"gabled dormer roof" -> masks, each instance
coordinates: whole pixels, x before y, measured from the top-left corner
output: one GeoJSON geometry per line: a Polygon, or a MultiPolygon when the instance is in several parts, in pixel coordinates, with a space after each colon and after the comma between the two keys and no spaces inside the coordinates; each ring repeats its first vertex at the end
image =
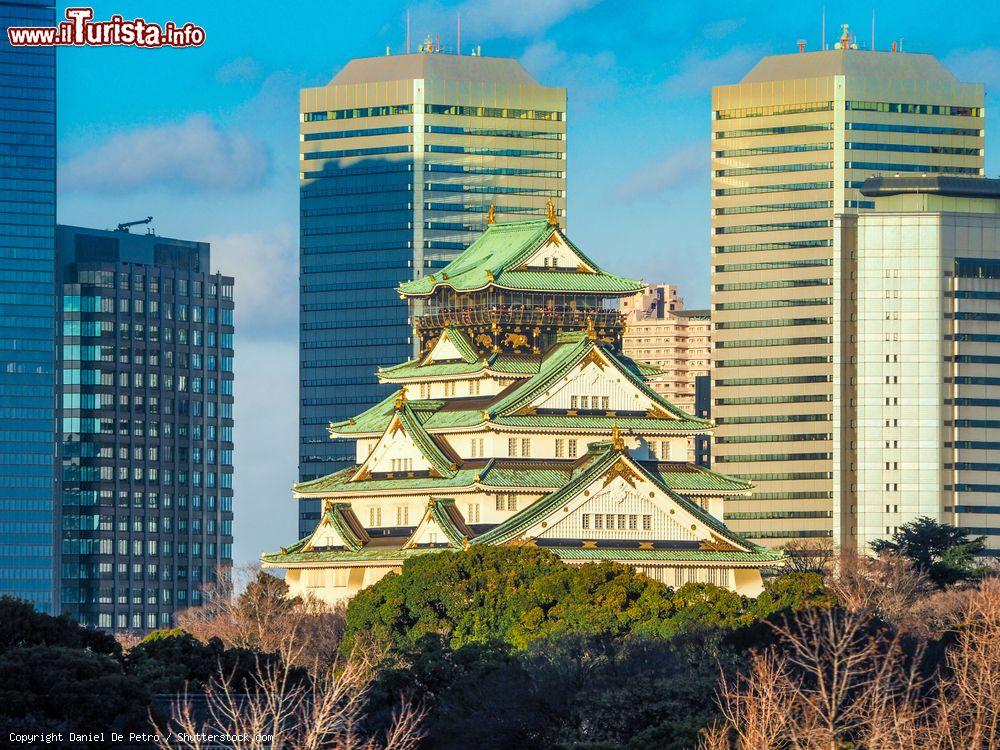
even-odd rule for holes
{"type": "Polygon", "coordinates": [[[644,284],[605,272],[568,239],[560,227],[543,218],[489,225],[484,233],[458,257],[438,273],[401,284],[399,290],[404,296],[428,296],[439,287],[448,287],[461,292],[484,290],[490,287],[514,291],[553,291],[618,295],[631,294],[643,290],[644,284]],[[552,254],[559,257],[559,265],[547,268],[537,262],[547,244],[558,249],[552,254]]]}
{"type": "Polygon", "coordinates": [[[363,548],[370,540],[366,531],[348,503],[337,503],[329,506],[312,534],[301,543],[295,546],[295,551],[309,552],[318,549],[343,548],[356,552],[363,548]]]}
{"type": "Polygon", "coordinates": [[[756,555],[772,555],[776,559],[782,557],[763,548],[732,532],[718,519],[662,482],[660,476],[629,456],[627,452],[609,442],[597,442],[590,445],[591,460],[582,462],[570,481],[560,489],[546,496],[511,518],[472,540],[471,544],[503,544],[531,538],[533,532],[553,526],[596,498],[586,489],[602,481],[605,488],[618,476],[630,484],[654,488],[650,502],[658,506],[690,530],[690,536],[701,542],[701,550],[756,555]]]}
{"type": "Polygon", "coordinates": [[[421,365],[433,364],[445,362],[463,362],[467,364],[473,364],[481,361],[477,350],[465,332],[457,328],[447,326],[443,328],[440,336],[427,353],[421,360],[421,365]]]}
{"type": "Polygon", "coordinates": [[[440,447],[424,428],[401,391],[396,398],[393,414],[380,439],[364,462],[354,472],[351,481],[363,481],[375,473],[385,473],[381,466],[388,452],[415,453],[423,459],[423,466],[414,465],[413,469],[417,471],[427,471],[431,476],[450,477],[454,475],[456,467],[453,461],[446,456],[440,447]]]}
{"type": "Polygon", "coordinates": [[[465,522],[453,499],[445,498],[432,498],[428,503],[425,514],[409,539],[402,548],[407,549],[430,545],[464,548],[476,534],[465,522]]]}
{"type": "Polygon", "coordinates": [[[532,404],[581,365],[585,367],[590,363],[622,380],[635,391],[642,394],[651,406],[648,416],[669,420],[678,420],[710,427],[712,422],[688,414],[665,399],[646,383],[643,371],[637,363],[612,351],[581,331],[561,334],[560,344],[550,350],[542,360],[538,374],[490,406],[488,412],[491,417],[507,417],[531,412],[532,404]]]}

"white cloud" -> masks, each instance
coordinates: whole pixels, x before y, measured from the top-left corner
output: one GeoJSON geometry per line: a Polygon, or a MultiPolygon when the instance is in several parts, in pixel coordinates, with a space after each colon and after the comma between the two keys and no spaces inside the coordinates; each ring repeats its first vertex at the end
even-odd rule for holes
{"type": "Polygon", "coordinates": [[[234,299],[237,331],[241,338],[252,338],[256,340],[294,339],[297,334],[298,286],[298,251],[297,236],[291,225],[281,225],[270,231],[239,232],[206,237],[211,246],[213,269],[235,277],[234,299]]]}
{"type": "Polygon", "coordinates": [[[557,23],[578,12],[586,10],[597,4],[601,0],[467,0],[457,6],[446,8],[436,0],[415,6],[412,16],[413,48],[422,40],[424,33],[436,34],[456,28],[456,13],[461,13],[463,38],[466,47],[481,41],[501,37],[513,37],[538,36],[557,23]]]}
{"type": "Polygon", "coordinates": [[[670,97],[709,96],[712,86],[737,82],[761,58],[761,52],[747,47],[736,47],[718,57],[706,57],[702,52],[696,51],[685,56],[678,71],[664,82],[662,88],[664,93],[670,97]]]}
{"type": "Polygon", "coordinates": [[[260,74],[260,68],[256,60],[250,56],[242,56],[229,61],[218,68],[215,73],[216,80],[222,83],[247,83],[256,80],[260,74]]]}
{"type": "Polygon", "coordinates": [[[60,167],[60,187],[65,189],[116,192],[125,192],[148,187],[163,187],[184,193],[193,190],[238,191],[257,187],[263,183],[269,171],[270,158],[267,148],[258,138],[242,132],[221,130],[206,114],[196,114],[179,123],[141,127],[116,134],[103,143],[71,159],[60,167]]]}
{"type": "Polygon", "coordinates": [[[677,187],[707,177],[710,166],[710,148],[707,141],[700,141],[682,147],[663,158],[638,171],[618,187],[616,194],[619,199],[624,200],[638,199],[660,195],[669,188],[677,187]]]}
{"type": "Polygon", "coordinates": [[[1000,49],[993,47],[983,47],[973,50],[959,49],[945,57],[944,64],[959,80],[969,83],[984,83],[988,93],[994,92],[1000,89],[1000,49]]]}

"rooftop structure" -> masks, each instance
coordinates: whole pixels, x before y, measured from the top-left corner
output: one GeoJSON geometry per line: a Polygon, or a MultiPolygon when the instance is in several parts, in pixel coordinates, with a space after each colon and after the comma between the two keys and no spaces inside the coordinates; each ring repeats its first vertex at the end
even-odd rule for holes
{"type": "Polygon", "coordinates": [[[752,595],[761,591],[760,568],[780,563],[781,556],[734,535],[720,520],[723,497],[749,495],[751,484],[687,462],[690,437],[710,432],[712,423],[677,408],[646,383],[660,369],[622,354],[623,318],[613,301],[641,292],[643,284],[606,272],[571,242],[550,205],[547,218],[492,224],[462,255],[434,274],[400,285],[399,294],[412,302],[419,356],[379,371],[379,381],[393,388],[389,396],[361,414],[329,424],[330,438],[356,440],[356,459],[350,467],[294,487],[295,497],[317,499],[322,506],[320,523],[300,541],[261,557],[264,566],[284,568],[292,594],[313,594],[333,603],[350,597],[416,555],[483,544],[530,544],[546,548],[570,564],[615,559],[673,586],[700,580],[752,595]]]}

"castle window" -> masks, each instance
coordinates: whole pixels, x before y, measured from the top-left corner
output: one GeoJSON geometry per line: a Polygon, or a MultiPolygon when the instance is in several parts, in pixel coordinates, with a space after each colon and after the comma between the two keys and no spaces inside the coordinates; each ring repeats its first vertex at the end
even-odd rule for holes
{"type": "Polygon", "coordinates": [[[637,530],[637,515],[632,514],[627,518],[629,518],[628,525],[629,530],[637,530]]]}
{"type": "Polygon", "coordinates": [[[507,510],[512,511],[517,511],[517,496],[513,494],[509,494],[507,497],[507,510]]]}
{"type": "Polygon", "coordinates": [[[369,512],[369,527],[380,527],[382,522],[381,515],[381,507],[370,507],[369,512]]]}
{"type": "Polygon", "coordinates": [[[606,514],[606,528],[609,530],[613,530],[615,527],[615,514],[606,514]]]}
{"type": "Polygon", "coordinates": [[[590,529],[590,514],[584,513],[582,516],[582,529],[590,529]]]}
{"type": "Polygon", "coordinates": [[[408,517],[408,506],[403,506],[397,506],[396,511],[396,526],[409,526],[408,517]]]}
{"type": "Polygon", "coordinates": [[[555,443],[555,458],[562,458],[564,454],[564,440],[556,438],[555,443]]]}
{"type": "Polygon", "coordinates": [[[610,400],[608,396],[601,396],[601,408],[605,411],[609,409],[609,404],[610,400]]]}
{"type": "Polygon", "coordinates": [[[577,439],[569,439],[568,442],[568,457],[573,458],[577,456],[577,439]]]}
{"type": "Polygon", "coordinates": [[[469,383],[469,395],[480,395],[480,385],[481,385],[479,380],[470,380],[469,383]]]}
{"type": "Polygon", "coordinates": [[[517,457],[517,439],[512,437],[508,439],[508,455],[511,457],[517,457]]]}
{"type": "Polygon", "coordinates": [[[495,499],[496,503],[496,510],[501,511],[505,510],[505,495],[501,494],[497,494],[495,499]]]}
{"type": "Polygon", "coordinates": [[[570,397],[570,408],[573,409],[577,409],[578,407],[578,397],[574,395],[570,397]]]}
{"type": "Polygon", "coordinates": [[[651,530],[651,515],[642,515],[642,527],[645,532],[651,530]]]}
{"type": "Polygon", "coordinates": [[[531,453],[530,446],[530,438],[522,438],[521,443],[521,453],[523,457],[530,457],[531,453]]]}
{"type": "Polygon", "coordinates": [[[603,514],[594,514],[594,529],[603,529],[603,514]]]}
{"type": "Polygon", "coordinates": [[[467,506],[466,522],[471,523],[479,523],[479,504],[474,503],[470,503],[467,506]]]}

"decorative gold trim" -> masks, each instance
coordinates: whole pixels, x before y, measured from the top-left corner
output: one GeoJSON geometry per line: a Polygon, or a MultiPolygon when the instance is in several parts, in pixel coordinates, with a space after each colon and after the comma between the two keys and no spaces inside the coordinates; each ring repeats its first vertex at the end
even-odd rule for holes
{"type": "Polygon", "coordinates": [[[588,338],[592,341],[596,341],[597,338],[597,334],[593,318],[589,316],[586,323],[586,334],[588,338]]]}
{"type": "Polygon", "coordinates": [[[407,403],[407,398],[406,394],[407,390],[407,386],[404,384],[401,388],[399,393],[395,402],[395,409],[400,410],[405,403],[407,403]]]}
{"type": "Polygon", "coordinates": [[[740,551],[738,548],[724,541],[712,538],[712,539],[702,541],[699,545],[699,551],[725,552],[733,552],[740,551]]]}
{"type": "Polygon", "coordinates": [[[626,462],[622,457],[607,473],[602,487],[606,487],[615,479],[619,477],[621,478],[632,487],[635,488],[636,482],[641,481],[640,477],[626,462]]]}
{"type": "Polygon", "coordinates": [[[581,370],[590,364],[595,364],[603,371],[608,366],[596,349],[592,348],[580,363],[581,370]]]}
{"type": "Polygon", "coordinates": [[[491,203],[488,210],[486,220],[487,225],[492,225],[496,223],[496,213],[495,204],[491,203]]]}
{"type": "Polygon", "coordinates": [[[592,540],[582,540],[582,549],[597,549],[597,542],[592,540]]]}

